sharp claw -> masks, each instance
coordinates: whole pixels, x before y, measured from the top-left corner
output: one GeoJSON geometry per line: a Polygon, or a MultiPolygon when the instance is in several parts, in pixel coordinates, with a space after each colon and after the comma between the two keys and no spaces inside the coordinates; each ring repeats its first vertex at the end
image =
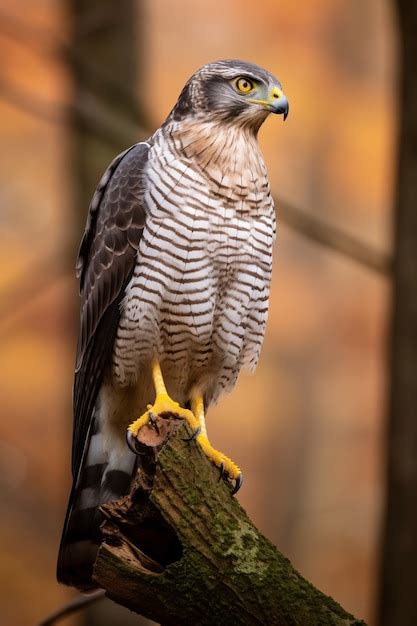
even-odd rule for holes
{"type": "Polygon", "coordinates": [[[235,495],[238,492],[242,485],[243,481],[243,476],[241,472],[236,479],[235,481],[235,485],[231,493],[231,495],[235,495]]]}
{"type": "Polygon", "coordinates": [[[128,429],[126,432],[126,441],[129,448],[134,454],[138,455],[140,453],[139,452],[136,445],[136,438],[130,430],[128,429]]]}
{"type": "Polygon", "coordinates": [[[192,434],[191,436],[184,438],[183,437],[183,441],[189,442],[195,439],[201,432],[201,427],[199,426],[192,434]]]}
{"type": "Polygon", "coordinates": [[[149,412],[149,423],[158,435],[160,434],[160,431],[155,419],[155,415],[150,410],[149,412]]]}
{"type": "Polygon", "coordinates": [[[220,465],[220,472],[218,480],[219,483],[221,479],[222,479],[225,474],[225,466],[223,462],[220,465]]]}

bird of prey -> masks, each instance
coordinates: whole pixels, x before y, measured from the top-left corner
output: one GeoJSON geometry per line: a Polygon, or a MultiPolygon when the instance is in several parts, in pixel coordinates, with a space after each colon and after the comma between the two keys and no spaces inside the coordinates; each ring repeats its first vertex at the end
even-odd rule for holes
{"type": "Polygon", "coordinates": [[[239,467],[208,443],[204,412],[223,393],[232,389],[242,368],[253,371],[258,361],[267,318],[273,243],[275,236],[275,214],[265,165],[257,140],[257,132],[269,113],[288,115],[288,102],[277,79],[262,68],[242,61],[225,60],[206,64],[188,80],[166,121],[148,140],[136,144],[115,158],[104,174],[92,199],[77,262],[81,299],[80,328],[75,370],[72,468],[73,482],[58,559],[58,580],[85,591],[94,588],[92,569],[100,540],[99,527],[102,520],[98,507],[127,493],[136,468],[135,440],[141,427],[154,420],[154,415],[173,414],[188,421],[202,450],[232,483],[236,492],[242,482],[239,467]]]}

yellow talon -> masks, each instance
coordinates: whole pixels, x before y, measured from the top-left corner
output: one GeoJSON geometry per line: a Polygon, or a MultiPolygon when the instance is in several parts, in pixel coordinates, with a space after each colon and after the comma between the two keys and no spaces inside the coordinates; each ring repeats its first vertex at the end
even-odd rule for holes
{"type": "Polygon", "coordinates": [[[136,437],[140,429],[151,421],[151,415],[156,415],[172,414],[182,419],[186,420],[193,430],[198,429],[198,422],[191,411],[180,406],[180,404],[171,399],[166,392],[157,395],[154,405],[147,405],[147,411],[130,425],[128,429],[132,435],[136,437]]]}
{"type": "Polygon", "coordinates": [[[139,430],[148,423],[149,423],[149,416],[148,411],[141,416],[141,417],[136,420],[128,427],[128,431],[134,436],[137,437],[139,430]]]}
{"type": "Polygon", "coordinates": [[[222,453],[218,451],[211,445],[206,436],[202,435],[198,435],[197,440],[206,456],[218,467],[223,469],[223,473],[228,475],[230,479],[237,480],[241,475],[241,471],[237,465],[232,460],[222,453]]]}
{"type": "Polygon", "coordinates": [[[221,471],[220,477],[225,475],[235,483],[231,494],[236,494],[242,483],[242,474],[238,466],[227,456],[213,448],[208,439],[205,423],[204,399],[201,393],[194,393],[191,403],[192,411],[181,407],[179,403],[171,399],[168,394],[165,386],[159,362],[155,359],[152,364],[152,374],[156,395],[155,404],[147,406],[147,411],[129,426],[127,432],[127,442],[130,448],[135,452],[135,441],[141,428],[149,423],[159,432],[154,417],[170,414],[187,421],[194,433],[191,439],[195,437],[203,452],[221,471]]]}
{"type": "Polygon", "coordinates": [[[167,392],[163,378],[159,362],[156,358],[152,364],[152,374],[156,395],[155,404],[147,406],[147,411],[140,417],[131,424],[128,428],[128,434],[132,437],[137,437],[139,430],[151,421],[153,416],[167,414],[172,414],[186,420],[194,431],[197,429],[199,424],[191,411],[180,406],[180,404],[171,399],[167,392]]]}
{"type": "Polygon", "coordinates": [[[198,421],[201,433],[197,435],[196,439],[205,455],[221,470],[220,477],[227,475],[235,484],[231,494],[236,494],[242,484],[242,473],[238,466],[228,457],[214,448],[210,443],[207,437],[205,421],[204,400],[202,394],[195,394],[191,402],[193,413],[198,421]]]}

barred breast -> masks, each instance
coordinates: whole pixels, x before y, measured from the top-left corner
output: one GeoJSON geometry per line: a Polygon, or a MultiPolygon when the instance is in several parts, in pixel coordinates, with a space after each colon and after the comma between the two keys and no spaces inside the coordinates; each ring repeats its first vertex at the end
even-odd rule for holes
{"type": "Polygon", "coordinates": [[[244,129],[204,123],[177,126],[175,121],[159,129],[153,138],[146,172],[147,182],[145,197],[147,217],[133,276],[127,287],[114,349],[113,374],[119,385],[133,385],[155,355],[162,361],[168,389],[174,397],[181,400],[194,385],[205,393],[207,402],[215,401],[221,393],[232,388],[242,367],[253,371],[258,360],[267,318],[273,242],[275,234],[275,215],[264,162],[254,135],[244,129]]]}

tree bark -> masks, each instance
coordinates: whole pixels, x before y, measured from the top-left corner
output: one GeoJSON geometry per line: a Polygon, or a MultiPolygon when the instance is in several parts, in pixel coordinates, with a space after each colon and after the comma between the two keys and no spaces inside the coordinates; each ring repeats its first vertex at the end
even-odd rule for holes
{"type": "Polygon", "coordinates": [[[417,622],[417,603],[415,566],[417,559],[417,423],[416,415],[417,399],[417,114],[417,73],[416,69],[417,51],[417,4],[410,0],[397,0],[400,35],[400,132],[395,221],[395,247],[392,327],[391,331],[390,364],[391,383],[389,417],[387,433],[388,473],[387,478],[388,490],[383,545],[379,616],[378,623],[384,626],[414,626],[417,622]]]}
{"type": "Polygon", "coordinates": [[[295,570],[290,563],[256,528],[231,493],[230,485],[224,480],[219,480],[219,470],[208,461],[195,441],[188,441],[190,433],[187,425],[177,426],[178,421],[157,418],[159,434],[149,426],[141,430],[140,461],[135,483],[129,496],[101,507],[106,519],[103,525],[103,541],[96,561],[94,578],[112,600],[165,626],[208,625],[300,625],[364,624],[345,611],[333,600],[316,589],[295,570]]]}

